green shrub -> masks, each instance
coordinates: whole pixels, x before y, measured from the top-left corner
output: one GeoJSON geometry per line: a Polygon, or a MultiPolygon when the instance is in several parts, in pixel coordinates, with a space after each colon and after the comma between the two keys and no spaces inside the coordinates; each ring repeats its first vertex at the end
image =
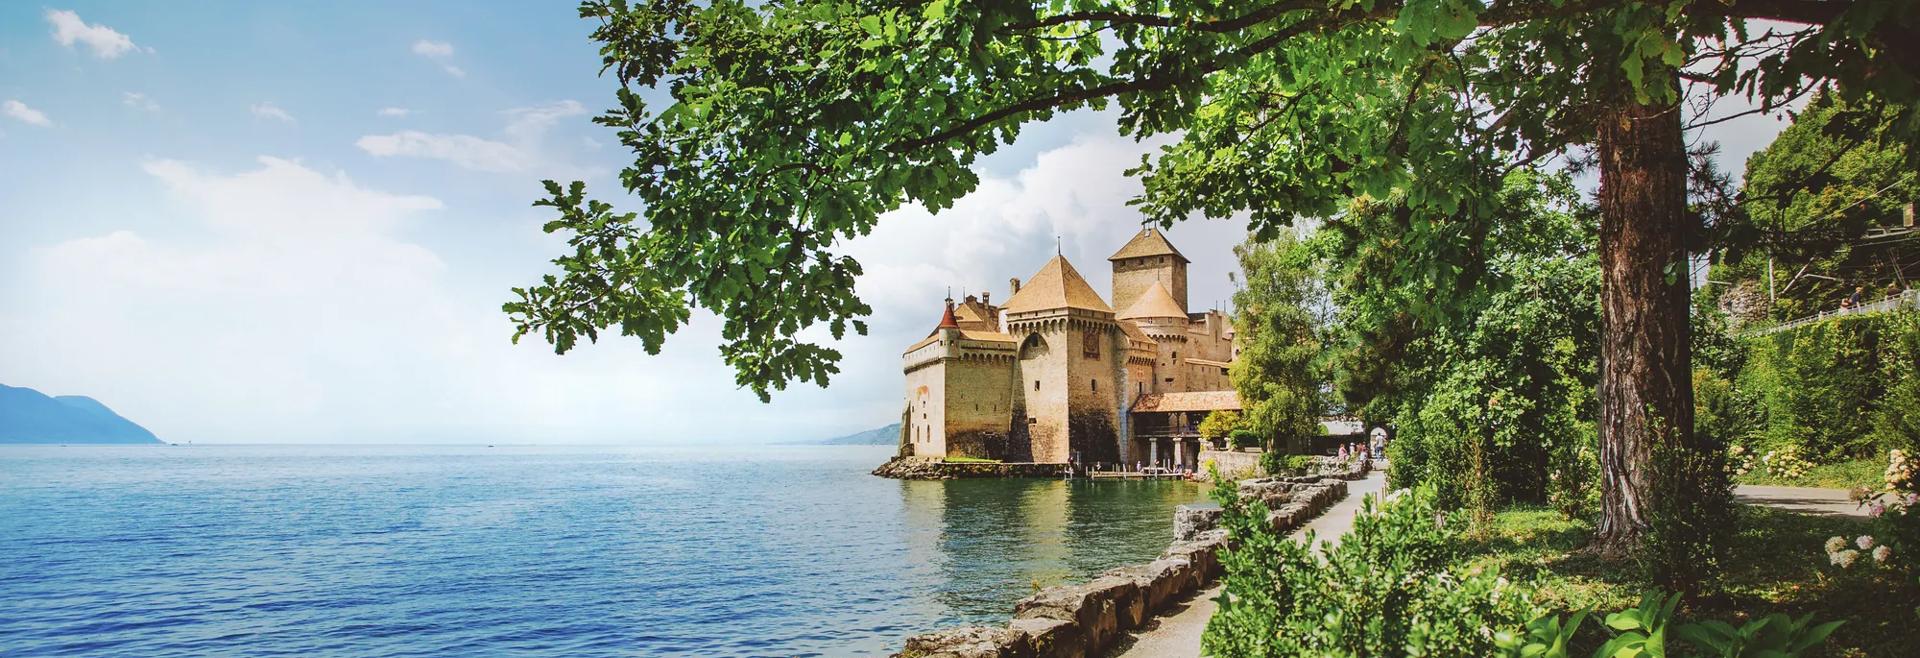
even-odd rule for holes
{"type": "Polygon", "coordinates": [[[1433,492],[1425,487],[1382,506],[1369,496],[1352,529],[1341,542],[1316,553],[1307,542],[1292,541],[1268,528],[1265,504],[1238,499],[1231,484],[1222,484],[1214,492],[1225,508],[1222,521],[1235,542],[1221,557],[1227,573],[1220,606],[1203,634],[1202,650],[1209,655],[1245,657],[1319,655],[1366,656],[1380,655],[1485,656],[1497,651],[1489,629],[1516,628],[1540,612],[1528,601],[1529,591],[1490,572],[1470,572],[1459,561],[1459,520],[1437,516],[1433,492]]]}
{"type": "Polygon", "coordinates": [[[1212,441],[1225,437],[1236,431],[1242,431],[1243,420],[1240,412],[1229,410],[1217,410],[1208,413],[1206,417],[1201,421],[1196,429],[1197,433],[1203,438],[1212,441]]]}
{"type": "Polygon", "coordinates": [[[1234,429],[1228,435],[1232,443],[1235,448],[1243,448],[1260,446],[1261,442],[1258,434],[1250,430],[1244,429],[1234,429]]]}
{"type": "MultiPolygon", "coordinates": [[[[1745,362],[1734,383],[1735,394],[1753,396],[1761,413],[1745,415],[1765,418],[1758,430],[1767,445],[1799,445],[1815,463],[1875,455],[1892,448],[1912,449],[1920,434],[1920,371],[1920,312],[1900,312],[1845,316],[1747,340],[1745,362]]],[[[1730,412],[1713,414],[1735,418],[1743,411],[1736,406],[1730,412]]]]}
{"type": "MultiPolygon", "coordinates": [[[[1668,655],[1700,656],[1794,658],[1819,647],[1842,622],[1835,621],[1814,625],[1810,615],[1796,619],[1777,613],[1747,623],[1737,628],[1721,620],[1681,623],[1675,614],[1680,595],[1663,596],[1651,593],[1644,596],[1639,606],[1604,616],[1603,627],[1618,632],[1592,654],[1596,658],[1663,658],[1668,655]],[[1680,647],[1690,647],[1693,651],[1682,651],[1680,647]]],[[[1571,658],[1576,635],[1590,612],[1582,610],[1567,618],[1550,614],[1528,622],[1523,634],[1506,631],[1495,632],[1496,642],[1510,658],[1571,658]]]]}

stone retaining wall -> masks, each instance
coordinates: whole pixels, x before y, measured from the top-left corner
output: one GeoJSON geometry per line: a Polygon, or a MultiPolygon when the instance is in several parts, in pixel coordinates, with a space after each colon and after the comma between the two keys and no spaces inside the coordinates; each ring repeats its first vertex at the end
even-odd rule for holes
{"type": "Polygon", "coordinates": [[[978,478],[1040,477],[1059,478],[1070,467],[1066,464],[1028,463],[965,463],[947,462],[935,457],[896,457],[871,472],[877,476],[910,480],[936,480],[978,478]]]}
{"type": "Polygon", "coordinates": [[[1224,478],[1243,478],[1259,476],[1263,471],[1260,462],[1262,454],[1255,452],[1208,450],[1201,451],[1198,457],[1198,463],[1202,464],[1201,473],[1207,472],[1204,465],[1211,461],[1224,478]]]}
{"type": "MultiPolygon", "coordinates": [[[[1220,552],[1227,547],[1226,531],[1217,527],[1221,509],[1216,505],[1185,505],[1176,511],[1176,540],[1152,563],[1114,568],[1086,583],[1048,587],[1015,604],[1014,617],[1006,627],[974,626],[944,630],[910,637],[895,658],[1089,658],[1102,656],[1127,629],[1138,628],[1176,602],[1205,587],[1221,574],[1220,552]]],[[[1240,482],[1241,495],[1258,497],[1272,509],[1268,519],[1278,531],[1289,532],[1347,495],[1347,482],[1332,477],[1257,478],[1240,482]]]]}

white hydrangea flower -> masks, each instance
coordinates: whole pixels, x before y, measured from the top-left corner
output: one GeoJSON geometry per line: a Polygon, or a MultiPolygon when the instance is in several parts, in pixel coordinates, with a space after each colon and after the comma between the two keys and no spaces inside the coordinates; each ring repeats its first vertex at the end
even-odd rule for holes
{"type": "Polygon", "coordinates": [[[1872,537],[1868,535],[1861,535],[1855,539],[1855,545],[1861,550],[1871,550],[1874,546],[1874,541],[1872,537]]]}
{"type": "Polygon", "coordinates": [[[1844,569],[1849,568],[1859,557],[1859,551],[1849,549],[1834,554],[1832,558],[1834,563],[1844,569]]]}
{"type": "Polygon", "coordinates": [[[1886,545],[1881,545],[1872,550],[1872,556],[1877,563],[1885,563],[1891,558],[1891,548],[1886,545]]]}
{"type": "Polygon", "coordinates": [[[1825,552],[1831,555],[1844,549],[1846,545],[1845,539],[1836,535],[1825,542],[1825,552]]]}

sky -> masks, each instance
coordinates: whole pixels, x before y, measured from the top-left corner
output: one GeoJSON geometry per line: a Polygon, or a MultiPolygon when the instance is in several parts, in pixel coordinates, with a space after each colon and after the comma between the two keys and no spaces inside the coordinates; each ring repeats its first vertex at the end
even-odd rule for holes
{"type": "MultiPolygon", "coordinates": [[[[613,103],[614,81],[603,79],[591,29],[568,5],[544,3],[0,3],[0,383],[94,397],[174,443],[561,443],[682,444],[803,441],[870,429],[896,420],[902,403],[901,349],[932,330],[947,292],[1008,294],[1009,277],[1029,278],[1058,247],[1104,296],[1111,290],[1106,258],[1138,229],[1140,218],[1124,204],[1141,186],[1120,172],[1163,142],[1117,136],[1112,114],[1077,112],[1025,129],[1020,141],[980,163],[980,189],[936,216],[914,206],[892,213],[872,234],[841,245],[866,266],[856,291],[874,308],[870,333],[834,344],[846,356],[829,389],[798,383],[765,404],[738,386],[718,355],[719,322],[702,314],[651,357],[636,341],[611,337],[560,356],[534,337],[512,345],[512,325],[500,310],[512,287],[533,284],[564,249],[563,238],[541,233],[540,179],[578,180],[623,210],[616,174],[627,160],[612,134],[589,119],[613,103]]],[[[1167,232],[1191,260],[1191,306],[1227,306],[1232,245],[1244,238],[1244,220],[1191,220],[1167,232]]],[[[1756,115],[1710,127],[1703,138],[1722,142],[1722,165],[1733,173],[1785,123],[1756,115]]]]}

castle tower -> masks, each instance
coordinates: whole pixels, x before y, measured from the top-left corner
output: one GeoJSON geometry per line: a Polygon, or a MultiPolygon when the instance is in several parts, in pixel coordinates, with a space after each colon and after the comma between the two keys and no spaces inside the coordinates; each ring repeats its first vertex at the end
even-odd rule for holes
{"type": "Polygon", "coordinates": [[[1135,303],[1117,315],[1118,320],[1131,323],[1154,342],[1154,374],[1149,376],[1144,392],[1159,393],[1190,390],[1183,359],[1198,356],[1188,345],[1190,325],[1188,316],[1168,290],[1157,280],[1152,280],[1135,303]]]}
{"type": "Polygon", "coordinates": [[[1122,412],[1129,344],[1111,309],[1063,256],[1055,256],[1015,292],[1002,309],[1008,333],[1018,341],[1010,401],[1014,411],[1009,439],[1009,455],[1043,463],[1082,462],[1119,462],[1125,458],[1118,439],[1125,434],[1126,415],[1122,412]],[[1021,446],[1030,454],[1020,455],[1021,446]]]}
{"type": "Polygon", "coordinates": [[[1114,305],[1120,309],[1128,309],[1134,306],[1153,283],[1157,282],[1164,287],[1184,314],[1190,307],[1188,303],[1187,267],[1190,261],[1179,252],[1158,229],[1146,227],[1108,258],[1112,266],[1114,305]]]}
{"type": "Polygon", "coordinates": [[[997,310],[969,297],[972,307],[957,307],[951,298],[946,299],[939,323],[927,337],[907,348],[903,356],[907,401],[904,408],[900,456],[1004,458],[1007,443],[1009,375],[1015,349],[1014,339],[992,328],[988,319],[972,316],[997,314],[997,310]]]}

